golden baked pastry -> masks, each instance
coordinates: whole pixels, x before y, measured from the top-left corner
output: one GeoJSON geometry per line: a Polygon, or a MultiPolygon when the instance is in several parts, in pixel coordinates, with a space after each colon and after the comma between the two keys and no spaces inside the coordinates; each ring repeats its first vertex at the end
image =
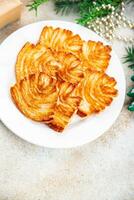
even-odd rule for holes
{"type": "Polygon", "coordinates": [[[16,63],[16,77],[17,81],[19,81],[31,74],[33,74],[39,72],[45,72],[49,75],[56,76],[57,70],[58,72],[59,67],[61,67],[61,64],[57,61],[56,60],[52,53],[50,49],[48,49],[40,44],[34,45],[28,42],[27,42],[21,50],[18,55],[16,63]]]}
{"type": "Polygon", "coordinates": [[[101,111],[105,109],[105,107],[110,105],[113,99],[117,94],[117,89],[115,88],[116,82],[116,81],[113,77],[109,77],[108,75],[101,72],[89,72],[80,85],[77,91],[82,98],[82,101],[79,107],[78,111],[78,115],[79,115],[82,117],[90,115],[92,113],[96,113],[101,111]]]}
{"type": "Polygon", "coordinates": [[[58,52],[54,54],[55,56],[59,61],[60,62],[62,67],[59,69],[58,73],[57,73],[60,78],[65,81],[68,82],[75,84],[79,83],[82,79],[84,76],[84,69],[82,64],[80,60],[74,55],[70,53],[60,52],[58,52]]]}
{"type": "Polygon", "coordinates": [[[36,45],[32,44],[28,42],[27,42],[21,50],[18,55],[16,63],[16,77],[17,81],[18,81],[24,78],[30,74],[37,72],[38,72],[38,68],[35,69],[33,66],[33,63],[40,58],[40,56],[46,52],[46,48],[38,44],[36,45]]]}
{"type": "Polygon", "coordinates": [[[13,101],[19,110],[27,117],[35,121],[43,122],[56,131],[61,132],[63,131],[70,121],[73,115],[77,113],[81,117],[87,116],[93,113],[96,113],[101,111],[112,102],[113,98],[117,95],[117,91],[115,87],[116,83],[115,79],[105,74],[105,72],[109,64],[110,58],[111,47],[107,46],[100,42],[90,41],[83,41],[80,36],[72,33],[72,31],[60,28],[55,28],[46,26],[42,31],[39,40],[37,44],[26,43],[20,51],[17,57],[16,66],[16,83],[10,90],[13,101]]]}
{"type": "Polygon", "coordinates": [[[19,82],[18,82],[12,87],[11,88],[11,95],[14,102],[18,109],[27,117],[33,120],[47,122],[51,120],[57,100],[58,96],[58,92],[56,87],[57,81],[44,73],[35,73],[37,74],[30,75],[19,82]]]}
{"type": "Polygon", "coordinates": [[[59,96],[54,112],[53,118],[49,124],[48,125],[56,131],[61,132],[63,131],[66,126],[67,126],[70,121],[72,116],[77,112],[78,106],[79,106],[81,101],[81,97],[76,95],[76,86],[73,85],[73,84],[66,82],[60,82],[58,86],[59,92],[59,96]]]}
{"type": "Polygon", "coordinates": [[[22,48],[19,53],[17,57],[15,69],[16,71],[16,77],[17,81],[18,81],[24,78],[25,77],[24,74],[24,67],[25,61],[29,54],[30,53],[31,53],[33,48],[34,48],[35,45],[28,42],[22,47],[22,48]]]}
{"type": "Polygon", "coordinates": [[[105,71],[107,68],[108,67],[111,56],[110,54],[111,50],[111,47],[107,45],[105,45],[101,42],[89,41],[85,42],[87,41],[83,42],[81,58],[82,62],[83,60],[83,64],[87,69],[91,70],[96,71],[106,72],[105,71]]]}
{"type": "Polygon", "coordinates": [[[81,52],[82,44],[83,43],[82,40],[79,35],[76,35],[72,33],[72,31],[60,28],[54,28],[50,26],[51,27],[46,26],[42,31],[41,35],[40,36],[39,43],[44,46],[49,48],[53,51],[60,52],[58,51],[63,51],[69,53],[69,52],[76,55],[77,56],[79,56],[80,52],[81,52]]]}

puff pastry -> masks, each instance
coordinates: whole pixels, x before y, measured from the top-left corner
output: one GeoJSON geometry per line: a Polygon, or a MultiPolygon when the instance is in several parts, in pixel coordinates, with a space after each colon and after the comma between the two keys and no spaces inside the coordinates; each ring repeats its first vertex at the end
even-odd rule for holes
{"type": "Polygon", "coordinates": [[[101,42],[90,41],[86,42],[87,41],[83,42],[82,50],[81,59],[82,60],[85,67],[90,70],[94,71],[98,71],[105,72],[105,71],[107,68],[108,67],[111,56],[110,54],[111,50],[111,47],[107,45],[105,45],[101,42]]]}
{"type": "Polygon", "coordinates": [[[84,76],[84,69],[82,64],[80,60],[74,55],[70,53],[60,52],[58,52],[54,54],[57,59],[58,59],[61,64],[61,68],[58,71],[58,76],[63,80],[67,82],[69,82],[73,84],[77,84],[81,81],[84,76]]]}
{"type": "Polygon", "coordinates": [[[81,101],[81,97],[76,95],[76,86],[73,85],[73,84],[66,82],[60,82],[58,86],[59,92],[59,96],[55,109],[54,113],[53,118],[49,124],[48,125],[56,131],[61,132],[63,131],[66,126],[67,126],[70,121],[72,116],[77,112],[78,106],[79,106],[81,101]]]}
{"type": "Polygon", "coordinates": [[[59,51],[63,51],[69,53],[69,52],[76,55],[77,56],[79,56],[80,53],[82,48],[82,42],[83,42],[79,35],[76,35],[72,33],[72,31],[60,28],[55,28],[46,26],[42,31],[39,41],[40,44],[49,48],[51,48],[51,50],[59,52],[59,51]]]}
{"type": "Polygon", "coordinates": [[[90,115],[92,113],[97,113],[105,109],[105,107],[110,105],[113,99],[117,94],[117,89],[115,88],[116,82],[116,81],[113,77],[109,77],[108,75],[101,72],[89,72],[80,85],[77,91],[82,98],[82,101],[79,107],[78,111],[78,115],[79,115],[82,117],[90,115]]]}
{"type": "Polygon", "coordinates": [[[110,58],[111,47],[107,46],[100,42],[90,41],[83,41],[80,36],[72,33],[72,31],[60,28],[56,28],[45,26],[42,31],[39,40],[37,44],[26,43],[20,51],[17,57],[16,66],[16,83],[10,90],[13,101],[17,107],[26,117],[39,122],[43,122],[56,131],[62,132],[69,123],[73,115],[77,113],[79,116],[84,117],[93,113],[97,113],[105,109],[112,101],[117,94],[116,85],[116,80],[113,78],[108,76],[105,72],[109,64],[110,58]]]}
{"type": "Polygon", "coordinates": [[[51,51],[45,47],[39,44],[35,45],[31,44],[32,43],[27,42],[21,50],[18,55],[16,63],[16,77],[17,81],[19,81],[31,74],[33,74],[39,72],[45,72],[49,75],[51,75],[54,77],[55,77],[58,70],[61,66],[61,64],[57,61],[56,60],[51,51]]]}
{"type": "Polygon", "coordinates": [[[57,100],[58,96],[58,92],[56,87],[57,81],[44,73],[35,73],[37,74],[30,75],[19,82],[18,82],[12,87],[11,88],[11,95],[14,102],[18,109],[27,117],[33,120],[38,121],[49,122],[52,118],[52,117],[57,100]]]}

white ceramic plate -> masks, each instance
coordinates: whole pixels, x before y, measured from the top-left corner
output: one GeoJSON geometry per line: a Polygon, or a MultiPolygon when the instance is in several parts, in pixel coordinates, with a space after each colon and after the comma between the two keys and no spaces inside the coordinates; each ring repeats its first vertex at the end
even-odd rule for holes
{"type": "Polygon", "coordinates": [[[117,87],[119,92],[118,97],[115,98],[112,104],[99,114],[91,116],[86,119],[82,120],[78,117],[75,117],[63,134],[58,134],[43,124],[34,122],[27,118],[16,108],[11,99],[10,94],[10,88],[15,82],[15,65],[16,57],[19,51],[26,42],[29,41],[36,44],[42,29],[46,25],[51,25],[55,27],[59,27],[68,29],[78,34],[85,40],[89,40],[101,41],[106,43],[103,39],[93,32],[79,25],[70,22],[60,21],[42,21],[32,24],[28,25],[18,30],[12,34],[1,44],[0,49],[0,117],[4,124],[12,131],[17,135],[26,140],[32,143],[43,146],[47,147],[58,148],[66,148],[75,147],[79,145],[92,141],[104,133],[114,122],[118,116],[122,108],[124,102],[125,92],[125,82],[124,73],[121,65],[119,60],[113,51],[112,56],[109,67],[107,71],[109,75],[114,77],[117,81],[117,87]]]}

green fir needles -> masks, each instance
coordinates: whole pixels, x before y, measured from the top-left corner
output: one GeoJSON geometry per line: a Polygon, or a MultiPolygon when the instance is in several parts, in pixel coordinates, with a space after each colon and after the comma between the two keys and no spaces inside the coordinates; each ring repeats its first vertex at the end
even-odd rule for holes
{"type": "Polygon", "coordinates": [[[48,1],[49,0],[35,0],[33,1],[26,6],[29,8],[29,12],[30,11],[34,10],[36,13],[37,16],[37,11],[39,6],[48,1]]]}
{"type": "MultiPolygon", "coordinates": [[[[128,55],[124,56],[124,63],[128,63],[128,67],[132,69],[133,71],[134,69],[134,46],[130,47],[129,46],[126,50],[127,54],[128,55]]],[[[128,105],[128,110],[133,111],[134,111],[134,86],[130,88],[127,94],[128,96],[132,98],[132,100],[129,106],[128,105]]],[[[132,74],[131,79],[134,83],[134,75],[133,76],[132,74]]]]}
{"type": "Polygon", "coordinates": [[[128,67],[132,69],[133,71],[134,69],[134,46],[130,47],[129,46],[126,50],[127,54],[128,55],[124,56],[124,61],[125,59],[124,63],[128,63],[128,67]]]}

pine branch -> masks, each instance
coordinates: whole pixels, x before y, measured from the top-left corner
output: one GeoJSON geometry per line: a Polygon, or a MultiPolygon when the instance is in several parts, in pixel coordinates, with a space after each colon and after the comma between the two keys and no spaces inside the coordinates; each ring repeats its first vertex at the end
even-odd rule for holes
{"type": "Polygon", "coordinates": [[[134,69],[134,46],[130,47],[129,46],[126,50],[127,54],[128,55],[124,56],[124,61],[125,59],[124,63],[129,63],[128,67],[132,69],[133,71],[134,69]]]}
{"type": "Polygon", "coordinates": [[[114,8],[118,8],[121,4],[122,0],[95,0],[97,1],[89,0],[84,0],[79,4],[80,10],[80,18],[76,20],[76,21],[82,25],[86,25],[87,23],[88,22],[96,19],[97,18],[103,17],[111,13],[113,11],[110,9],[105,9],[101,8],[102,4],[106,5],[111,4],[109,5],[116,7],[114,8]],[[100,7],[101,9],[99,10],[96,8],[100,7]]]}
{"type": "Polygon", "coordinates": [[[67,15],[68,14],[72,11],[75,12],[79,12],[79,1],[72,1],[68,0],[65,0],[61,1],[56,1],[55,4],[55,9],[56,13],[61,13],[63,16],[63,14],[67,15]]]}
{"type": "Polygon", "coordinates": [[[81,17],[80,18],[76,20],[76,22],[82,25],[87,25],[87,23],[93,20],[94,20],[99,17],[100,18],[105,16],[111,13],[111,10],[104,10],[102,9],[98,11],[96,8],[97,7],[92,7],[94,8],[90,8],[89,12],[85,13],[86,12],[81,12],[81,17]]]}
{"type": "Polygon", "coordinates": [[[131,78],[132,81],[134,81],[134,75],[132,75],[131,78]]]}
{"type": "Polygon", "coordinates": [[[134,102],[133,100],[129,106],[128,107],[129,112],[130,111],[134,111],[134,102]]]}
{"type": "MultiPolygon", "coordinates": [[[[124,63],[128,63],[128,67],[132,69],[133,71],[134,69],[134,46],[133,46],[126,48],[127,55],[123,57],[124,61],[124,63]]],[[[131,87],[127,93],[128,96],[132,98],[132,102],[128,105],[128,110],[130,111],[134,111],[134,87],[132,87],[132,89],[131,87]]],[[[134,75],[132,75],[131,78],[132,81],[134,81],[134,75]]]]}
{"type": "MultiPolygon", "coordinates": [[[[110,9],[103,9],[97,10],[97,8],[102,6],[102,4],[106,5],[109,4],[112,6],[117,7],[121,4],[122,0],[56,0],[55,5],[55,9],[56,13],[67,14],[68,14],[71,12],[76,12],[80,14],[80,18],[76,20],[79,23],[83,25],[86,25],[88,21],[91,21],[97,18],[98,17],[102,17],[107,15],[112,12],[111,11],[110,9]]],[[[29,6],[29,10],[35,10],[37,15],[37,10],[39,6],[49,0],[32,0],[34,1],[27,5],[28,8],[29,6]]],[[[132,1],[130,0],[125,0],[128,1],[132,1]]]]}
{"type": "Polygon", "coordinates": [[[28,4],[27,7],[29,7],[29,11],[35,10],[37,16],[37,11],[39,6],[48,1],[49,0],[34,0],[34,1],[28,4]]]}

